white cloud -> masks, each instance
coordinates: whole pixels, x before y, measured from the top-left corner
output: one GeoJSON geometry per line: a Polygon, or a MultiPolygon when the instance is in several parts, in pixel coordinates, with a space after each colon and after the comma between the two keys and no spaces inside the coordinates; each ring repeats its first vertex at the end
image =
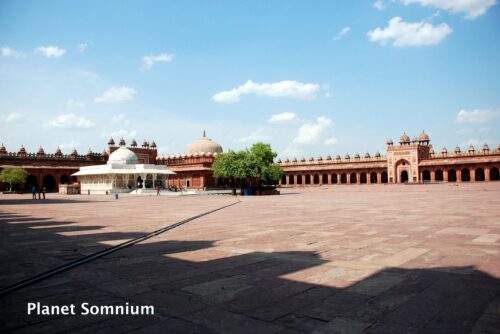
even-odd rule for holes
{"type": "Polygon", "coordinates": [[[351,28],[349,27],[346,27],[342,28],[338,34],[332,39],[334,40],[341,40],[343,36],[349,32],[351,28]]]}
{"type": "Polygon", "coordinates": [[[324,144],[327,145],[336,145],[334,144],[338,143],[338,139],[333,137],[329,138],[328,138],[324,140],[324,144]]]}
{"type": "Polygon", "coordinates": [[[131,87],[121,86],[123,87],[112,87],[103,93],[102,95],[95,98],[95,103],[110,102],[118,102],[130,100],[133,100],[137,92],[131,87]]]}
{"type": "Polygon", "coordinates": [[[101,136],[105,138],[107,138],[112,137],[116,139],[124,137],[122,138],[134,139],[137,135],[137,131],[135,130],[131,130],[119,129],[121,130],[114,131],[110,133],[103,133],[101,136]]]}
{"type": "Polygon", "coordinates": [[[72,109],[81,109],[86,107],[86,105],[84,102],[72,100],[71,99],[66,102],[66,107],[71,110],[72,109]]]}
{"type": "Polygon", "coordinates": [[[424,21],[412,23],[405,22],[399,17],[394,17],[389,22],[389,26],[383,29],[377,28],[367,33],[368,36],[372,42],[378,42],[383,45],[387,44],[389,41],[394,40],[393,45],[398,47],[409,46],[423,46],[437,44],[449,34],[453,31],[445,22],[438,25],[433,25],[424,21]]]}
{"type": "Polygon", "coordinates": [[[25,119],[25,117],[23,114],[17,112],[13,112],[1,117],[1,119],[4,122],[9,123],[21,121],[25,119]]]}
{"type": "Polygon", "coordinates": [[[36,49],[36,52],[48,58],[55,57],[53,58],[58,58],[62,56],[66,53],[66,49],[60,48],[56,46],[41,46],[36,49]]]}
{"type": "Polygon", "coordinates": [[[9,47],[2,47],[1,49],[0,47],[0,52],[1,56],[6,57],[16,58],[23,57],[24,55],[22,52],[15,50],[9,47]]]}
{"type": "Polygon", "coordinates": [[[262,133],[265,131],[261,128],[260,128],[253,132],[249,135],[241,138],[235,141],[239,142],[251,142],[253,143],[261,141],[269,140],[271,137],[262,133]]]}
{"type": "Polygon", "coordinates": [[[72,129],[88,129],[94,127],[94,123],[82,117],[77,116],[71,113],[69,114],[58,115],[55,119],[45,124],[49,128],[72,129]]]}
{"type": "Polygon", "coordinates": [[[447,10],[453,13],[464,13],[467,19],[474,19],[486,13],[488,9],[497,3],[496,0],[401,0],[402,3],[406,5],[416,3],[426,7],[428,6],[435,7],[440,9],[447,10]]]}
{"type": "Polygon", "coordinates": [[[142,60],[143,64],[143,69],[151,69],[154,65],[154,63],[159,62],[168,62],[166,63],[173,61],[174,57],[174,55],[170,54],[163,53],[163,54],[144,56],[142,60]]]}
{"type": "Polygon", "coordinates": [[[374,2],[373,7],[377,9],[378,10],[383,10],[386,6],[384,2],[379,0],[378,0],[374,2]]]}
{"type": "Polygon", "coordinates": [[[476,109],[469,111],[461,109],[458,114],[457,113],[456,122],[461,123],[485,123],[494,119],[495,118],[500,116],[500,110],[495,111],[491,110],[486,110],[476,109]]]}
{"type": "Polygon", "coordinates": [[[90,40],[88,40],[86,41],[81,43],[77,45],[78,51],[81,52],[85,52],[92,43],[90,40]]]}
{"type": "Polygon", "coordinates": [[[296,114],[292,112],[282,112],[284,113],[276,114],[272,115],[270,119],[268,121],[272,123],[283,122],[290,121],[296,118],[296,114]]]}
{"type": "Polygon", "coordinates": [[[240,101],[241,95],[247,94],[254,94],[258,96],[281,97],[289,97],[309,100],[315,98],[317,92],[321,87],[317,84],[309,83],[305,84],[297,81],[282,81],[274,83],[258,83],[248,80],[245,84],[227,91],[223,91],[218,93],[213,96],[213,101],[221,103],[235,103],[240,101]]]}
{"type": "Polygon", "coordinates": [[[318,117],[315,123],[308,123],[304,124],[299,128],[298,135],[294,138],[293,142],[297,144],[315,144],[321,139],[325,132],[329,127],[331,123],[331,119],[326,117],[322,116],[318,117]]]}

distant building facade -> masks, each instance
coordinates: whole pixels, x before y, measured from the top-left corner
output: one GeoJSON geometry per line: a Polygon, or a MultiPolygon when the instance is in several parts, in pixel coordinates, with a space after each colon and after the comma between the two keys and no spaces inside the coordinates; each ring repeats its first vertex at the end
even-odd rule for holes
{"type": "Polygon", "coordinates": [[[348,155],[342,158],[338,154],[334,159],[330,156],[307,159],[277,160],[284,174],[279,184],[283,187],[289,187],[323,185],[350,184],[401,183],[454,182],[499,181],[500,146],[491,150],[486,143],[480,150],[476,150],[472,145],[464,152],[457,146],[453,152],[448,152],[445,147],[437,154],[430,143],[430,137],[423,131],[419,137],[410,138],[406,133],[400,138],[399,145],[395,145],[391,139],[387,140],[387,153],[384,157],[378,151],[373,157],[367,152],[362,158],[358,153],[352,157],[348,155]]]}
{"type": "MultiPolygon", "coordinates": [[[[457,146],[451,153],[445,148],[436,153],[428,135],[422,132],[419,137],[410,138],[405,134],[399,139],[399,145],[394,145],[391,139],[387,141],[387,152],[384,156],[377,152],[373,156],[368,153],[364,155],[325,157],[277,160],[284,174],[278,185],[282,187],[293,187],[350,184],[411,183],[442,182],[469,182],[496,181],[500,180],[499,172],[500,164],[500,145],[492,150],[485,143],[479,150],[470,145],[464,152],[457,146]]],[[[121,139],[117,146],[111,137],[107,149],[100,153],[89,152],[85,155],[79,155],[75,148],[70,155],[62,155],[60,148],[53,154],[46,154],[41,147],[37,153],[27,153],[23,146],[18,152],[8,152],[2,143],[0,147],[0,169],[10,166],[24,167],[30,173],[25,183],[26,191],[33,185],[44,187],[49,191],[57,190],[60,184],[72,184],[78,182],[77,178],[71,176],[84,166],[101,165],[107,164],[109,155],[121,147],[127,147],[125,140],[121,139]]],[[[170,187],[194,189],[212,189],[226,186],[225,181],[214,176],[211,167],[218,154],[223,152],[223,147],[207,137],[204,131],[202,137],[190,144],[184,154],[164,156],[159,156],[155,142],[144,141],[140,148],[134,139],[128,147],[137,156],[138,164],[154,164],[168,166],[168,169],[176,173],[165,180],[164,187],[170,187]]]]}

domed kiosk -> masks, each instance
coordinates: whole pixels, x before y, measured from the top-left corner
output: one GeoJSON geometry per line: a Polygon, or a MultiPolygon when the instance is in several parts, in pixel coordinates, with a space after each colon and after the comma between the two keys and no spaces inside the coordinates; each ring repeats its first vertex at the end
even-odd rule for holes
{"type": "Polygon", "coordinates": [[[134,193],[153,192],[155,186],[159,185],[163,187],[167,184],[168,176],[175,173],[167,169],[166,166],[150,164],[139,164],[138,158],[134,152],[123,146],[123,145],[110,154],[106,165],[102,165],[83,167],[78,172],[73,174],[73,176],[78,176],[81,183],[81,190],[82,194],[97,194],[124,193],[129,192],[134,193]]]}

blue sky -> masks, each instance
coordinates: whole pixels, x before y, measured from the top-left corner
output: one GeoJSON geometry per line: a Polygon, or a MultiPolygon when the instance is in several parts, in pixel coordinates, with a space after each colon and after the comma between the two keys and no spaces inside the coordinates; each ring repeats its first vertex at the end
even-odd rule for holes
{"type": "Polygon", "coordinates": [[[404,130],[412,137],[425,130],[437,148],[468,144],[497,146],[500,142],[500,7],[496,0],[393,0],[386,1],[123,1],[0,1],[0,139],[10,151],[17,151],[22,144],[30,151],[36,151],[40,145],[48,152],[54,152],[58,145],[68,154],[75,146],[80,153],[104,150],[108,137],[156,141],[162,154],[179,154],[204,131],[226,149],[242,149],[257,141],[269,142],[281,157],[384,152],[387,137],[397,141],[404,130]]]}

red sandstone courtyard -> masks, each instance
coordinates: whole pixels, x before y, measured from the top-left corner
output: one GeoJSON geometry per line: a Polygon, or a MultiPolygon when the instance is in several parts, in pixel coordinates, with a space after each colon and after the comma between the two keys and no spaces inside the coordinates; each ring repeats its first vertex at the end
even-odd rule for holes
{"type": "Polygon", "coordinates": [[[387,185],[358,185],[284,190],[282,195],[257,197],[209,196],[160,197],[150,196],[124,196],[116,201],[110,196],[66,196],[49,194],[46,201],[32,201],[29,195],[0,195],[0,256],[1,260],[0,287],[6,287],[22,279],[201,213],[242,201],[145,241],[62,273],[0,298],[0,332],[27,333],[90,332],[201,333],[499,333],[500,326],[500,184],[492,182],[471,184],[387,185]],[[154,305],[154,316],[26,316],[26,302],[39,302],[50,305],[79,304],[84,301],[97,305],[125,304],[154,305]]]}

